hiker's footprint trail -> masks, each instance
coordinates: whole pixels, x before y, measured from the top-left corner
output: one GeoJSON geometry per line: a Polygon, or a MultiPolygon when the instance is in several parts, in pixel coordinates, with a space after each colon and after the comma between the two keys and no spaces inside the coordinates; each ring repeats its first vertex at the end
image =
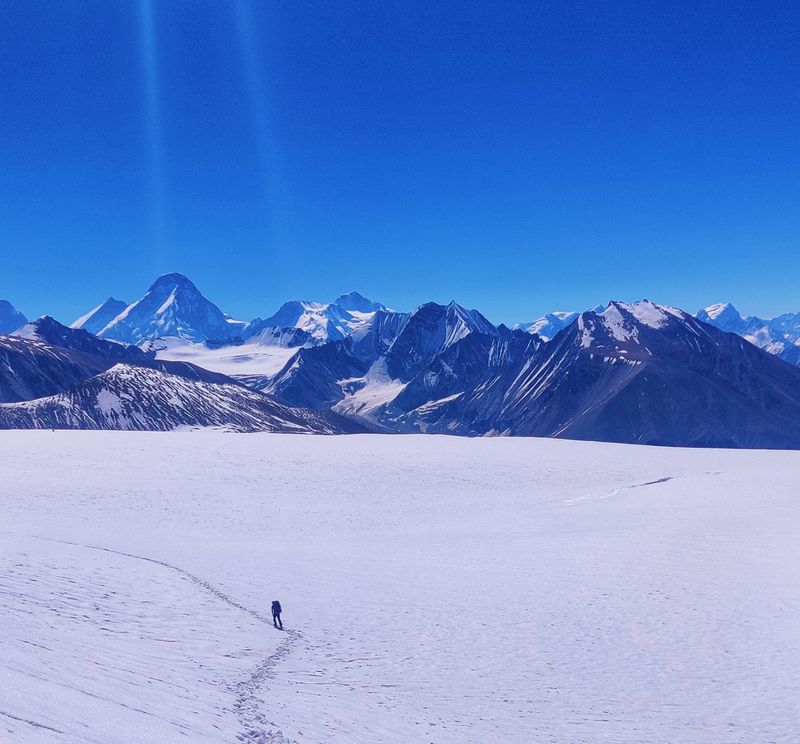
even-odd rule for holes
{"type": "Polygon", "coordinates": [[[276,652],[262,661],[253,671],[248,679],[240,682],[236,685],[236,702],[234,706],[240,721],[245,725],[245,731],[237,736],[237,740],[245,744],[297,744],[292,740],[286,738],[281,731],[265,731],[265,727],[272,727],[274,724],[267,720],[260,710],[259,703],[265,702],[258,697],[259,691],[263,689],[266,681],[272,676],[272,670],[279,661],[291,652],[291,647],[300,635],[298,631],[288,630],[289,638],[282,644],[276,652]]]}
{"type": "MultiPolygon", "coordinates": [[[[234,709],[244,730],[237,735],[237,740],[243,744],[296,744],[295,740],[289,739],[261,712],[260,705],[265,702],[259,695],[271,675],[276,664],[290,653],[293,646],[303,635],[293,628],[283,631],[288,635],[275,652],[262,660],[254,669],[247,678],[229,686],[235,696],[234,709]]],[[[258,621],[266,625],[273,626],[272,619],[238,602],[209,582],[183,568],[162,560],[96,545],[36,536],[40,539],[86,549],[96,550],[158,565],[179,574],[205,590],[221,601],[251,616],[258,621]]]]}

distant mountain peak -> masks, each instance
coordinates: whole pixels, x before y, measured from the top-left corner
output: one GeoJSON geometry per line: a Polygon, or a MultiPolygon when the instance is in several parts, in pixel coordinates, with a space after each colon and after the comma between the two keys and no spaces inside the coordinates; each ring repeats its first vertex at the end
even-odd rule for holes
{"type": "Polygon", "coordinates": [[[186,276],[178,272],[172,272],[160,276],[155,280],[151,286],[149,291],[153,291],[166,287],[176,287],[199,291],[194,283],[186,276]]]}
{"type": "Polygon", "coordinates": [[[233,321],[214,304],[204,297],[193,282],[181,273],[173,272],[158,277],[142,298],[124,308],[96,332],[102,337],[133,344],[137,344],[158,338],[174,336],[188,340],[201,342],[212,339],[226,339],[236,334],[244,324],[233,321]]]}
{"type": "Polygon", "coordinates": [[[551,339],[563,329],[569,325],[577,319],[579,313],[574,311],[555,311],[546,314],[531,323],[517,324],[514,328],[533,334],[546,341],[551,339]]]}
{"type": "Polygon", "coordinates": [[[734,306],[729,302],[723,302],[710,305],[697,313],[696,317],[703,322],[709,323],[725,331],[739,333],[743,331],[746,324],[745,320],[734,306]]]}
{"type": "Polygon", "coordinates": [[[102,303],[74,321],[70,324],[70,328],[77,329],[83,329],[91,333],[97,334],[102,330],[121,313],[125,310],[129,304],[110,296],[102,303]]]}
{"type": "Polygon", "coordinates": [[[472,331],[488,334],[494,334],[497,328],[489,321],[476,309],[469,309],[453,300],[447,306],[448,317],[455,319],[463,323],[472,331]]]}
{"type": "Polygon", "coordinates": [[[743,317],[730,302],[711,305],[699,311],[696,316],[700,320],[727,332],[736,333],[755,345],[793,365],[800,365],[800,313],[788,313],[768,320],[755,316],[743,317]]]}
{"type": "Polygon", "coordinates": [[[396,379],[408,380],[425,367],[435,357],[462,340],[475,333],[487,336],[497,336],[498,330],[476,310],[470,310],[453,301],[446,305],[430,302],[422,305],[411,313],[389,348],[387,354],[387,371],[391,378],[396,379]]]}
{"type": "MultiPolygon", "coordinates": [[[[534,334],[543,340],[548,341],[552,339],[561,331],[575,322],[581,313],[574,311],[569,311],[559,310],[546,313],[535,321],[527,323],[518,323],[512,327],[516,330],[522,330],[528,333],[534,334]]],[[[599,305],[591,308],[591,311],[598,313],[603,311],[607,307],[603,305],[599,305]]]]}
{"type": "Polygon", "coordinates": [[[443,322],[447,325],[462,324],[471,331],[491,333],[497,329],[477,310],[469,309],[452,299],[447,305],[442,305],[435,302],[429,302],[419,306],[411,315],[411,319],[420,318],[443,322]]]}
{"type": "Polygon", "coordinates": [[[698,317],[713,321],[733,320],[740,321],[743,319],[739,312],[731,302],[724,302],[711,305],[698,312],[698,317]]]}
{"type": "Polygon", "coordinates": [[[369,313],[387,309],[383,304],[373,301],[356,291],[352,291],[341,295],[334,300],[332,304],[340,307],[348,312],[369,313]]]}
{"type": "Polygon", "coordinates": [[[27,323],[27,318],[7,300],[0,300],[0,334],[4,334],[11,333],[27,323]]]}
{"type": "Polygon", "coordinates": [[[577,328],[579,336],[579,345],[586,349],[609,351],[622,347],[643,346],[642,336],[654,339],[652,332],[664,330],[671,325],[686,327],[695,320],[683,311],[671,307],[659,305],[648,300],[641,300],[633,303],[612,300],[603,310],[593,310],[582,313],[577,320],[577,328]]]}
{"type": "Polygon", "coordinates": [[[65,326],[50,316],[41,316],[16,331],[13,336],[43,343],[51,346],[101,357],[135,363],[144,362],[148,357],[140,348],[101,338],[83,328],[74,328],[65,326]]]}
{"type": "Polygon", "coordinates": [[[576,315],[575,311],[553,311],[552,313],[548,313],[543,317],[550,319],[566,320],[576,315]]]}
{"type": "Polygon", "coordinates": [[[378,312],[391,312],[383,304],[370,300],[357,292],[353,291],[341,295],[329,304],[305,300],[294,300],[283,303],[277,312],[263,320],[258,318],[248,323],[243,332],[245,337],[257,334],[268,328],[296,328],[302,330],[316,343],[325,343],[342,339],[350,335],[355,329],[360,327],[378,312]]]}
{"type": "Polygon", "coordinates": [[[654,328],[660,328],[667,324],[671,318],[677,318],[690,317],[685,313],[675,308],[658,304],[646,299],[631,303],[613,300],[599,315],[610,317],[627,316],[644,325],[654,328]]]}
{"type": "Polygon", "coordinates": [[[472,311],[454,300],[452,300],[445,306],[448,313],[465,319],[471,318],[473,313],[478,311],[472,311]]]}
{"type": "Polygon", "coordinates": [[[741,318],[740,314],[731,302],[723,302],[710,305],[702,311],[711,319],[717,319],[724,315],[735,315],[741,318]]]}

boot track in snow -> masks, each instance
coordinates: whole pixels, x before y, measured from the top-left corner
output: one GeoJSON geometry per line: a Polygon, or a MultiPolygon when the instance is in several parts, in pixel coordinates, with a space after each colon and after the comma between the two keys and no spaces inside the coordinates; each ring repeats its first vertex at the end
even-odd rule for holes
{"type": "MultiPolygon", "coordinates": [[[[277,663],[291,652],[293,645],[303,636],[299,631],[292,629],[285,630],[288,637],[280,645],[275,653],[264,658],[253,670],[247,678],[230,685],[229,688],[236,698],[233,707],[244,730],[237,735],[237,742],[244,744],[297,744],[294,740],[287,739],[259,710],[259,704],[264,702],[259,695],[266,683],[273,675],[273,670],[277,663]]],[[[261,623],[272,627],[272,620],[257,611],[243,605],[220,590],[209,582],[176,565],[157,559],[121,551],[106,547],[37,536],[33,536],[39,539],[77,547],[115,554],[161,566],[179,574],[213,595],[221,601],[251,616],[261,623]]]]}

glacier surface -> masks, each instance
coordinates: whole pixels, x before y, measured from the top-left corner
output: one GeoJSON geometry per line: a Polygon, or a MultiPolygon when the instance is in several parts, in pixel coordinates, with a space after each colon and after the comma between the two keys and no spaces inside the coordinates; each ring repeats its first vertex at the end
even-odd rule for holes
{"type": "Polygon", "coordinates": [[[795,742],[800,723],[796,692],[800,686],[799,453],[774,451],[689,450],[522,438],[471,439],[437,436],[308,437],[264,434],[0,431],[0,564],[0,741],[25,743],[236,742],[387,744],[401,742],[559,744],[795,742]],[[274,630],[266,615],[272,599],[283,602],[285,633],[274,630]]]}

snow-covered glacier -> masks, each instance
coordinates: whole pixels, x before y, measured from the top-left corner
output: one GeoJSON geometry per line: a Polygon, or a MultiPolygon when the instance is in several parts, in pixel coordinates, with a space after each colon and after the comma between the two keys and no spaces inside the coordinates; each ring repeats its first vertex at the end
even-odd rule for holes
{"type": "Polygon", "coordinates": [[[800,577],[800,501],[797,494],[800,452],[661,448],[526,438],[473,439],[422,435],[326,437],[205,432],[0,431],[0,741],[18,744],[193,742],[332,744],[463,744],[552,742],[559,744],[795,742],[800,725],[800,577]],[[273,629],[267,612],[273,598],[283,603],[285,633],[273,629]]]}

